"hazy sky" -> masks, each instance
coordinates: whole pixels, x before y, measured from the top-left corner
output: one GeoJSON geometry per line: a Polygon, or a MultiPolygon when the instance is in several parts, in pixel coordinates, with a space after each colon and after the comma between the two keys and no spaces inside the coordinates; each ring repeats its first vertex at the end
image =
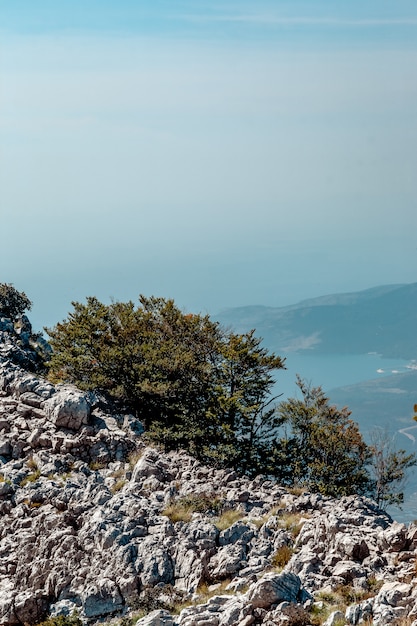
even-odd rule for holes
{"type": "Polygon", "coordinates": [[[71,300],[96,295],[102,299],[136,299],[138,293],[171,297],[188,310],[215,312],[227,307],[249,304],[283,305],[327,293],[357,290],[381,284],[417,281],[417,7],[415,0],[284,1],[278,0],[183,0],[0,0],[0,282],[12,282],[36,302],[32,316],[36,327],[57,322],[68,314],[71,300]]]}

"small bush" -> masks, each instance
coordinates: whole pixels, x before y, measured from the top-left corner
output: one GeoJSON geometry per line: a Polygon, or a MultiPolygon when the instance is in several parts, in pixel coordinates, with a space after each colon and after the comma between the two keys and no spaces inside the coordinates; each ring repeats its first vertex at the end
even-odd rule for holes
{"type": "Polygon", "coordinates": [[[147,587],[143,589],[140,595],[129,601],[131,609],[135,612],[134,623],[140,618],[155,610],[163,609],[173,613],[178,613],[184,605],[183,596],[181,592],[173,588],[171,585],[167,584],[162,587],[147,587]]]}
{"type": "Polygon", "coordinates": [[[286,545],[279,547],[272,557],[271,563],[274,567],[282,569],[290,560],[293,553],[293,549],[286,545]]]}
{"type": "Polygon", "coordinates": [[[12,284],[4,283],[0,283],[0,317],[4,317],[13,320],[13,321],[23,315],[25,311],[31,309],[32,304],[24,292],[17,291],[12,284]]]}

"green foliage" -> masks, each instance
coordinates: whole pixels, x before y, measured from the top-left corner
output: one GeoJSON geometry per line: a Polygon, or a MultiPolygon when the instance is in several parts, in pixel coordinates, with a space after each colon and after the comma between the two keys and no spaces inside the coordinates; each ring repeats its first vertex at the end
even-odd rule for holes
{"type": "Polygon", "coordinates": [[[65,321],[48,330],[53,350],[49,368],[52,381],[72,382],[84,389],[96,389],[126,402],[146,426],[148,437],[169,449],[184,448],[203,461],[219,466],[232,466],[251,476],[270,467],[268,452],[278,421],[269,396],[274,382],[272,372],[285,366],[283,361],[260,346],[261,340],[255,337],[253,331],[242,335],[229,332],[206,316],[182,313],[170,299],[140,297],[138,308],[131,302],[105,305],[90,296],[85,304],[73,303],[74,310],[65,321]]]}
{"type": "Polygon", "coordinates": [[[277,462],[283,483],[302,485],[314,491],[318,491],[326,495],[339,496],[355,493],[368,493],[370,486],[370,479],[366,465],[370,458],[370,450],[363,440],[356,423],[350,419],[350,413],[346,408],[340,409],[330,404],[328,399],[320,387],[309,387],[299,377],[297,382],[302,394],[302,399],[291,399],[280,404],[279,412],[286,430],[286,436],[281,439],[277,451],[277,462]]]}
{"type": "Polygon", "coordinates": [[[263,347],[253,331],[239,335],[226,330],[206,315],[185,314],[175,306],[173,300],[141,296],[137,307],[133,302],[104,304],[92,296],[83,304],[74,301],[72,311],[66,320],[47,330],[53,350],[49,365],[49,374],[53,382],[72,382],[84,389],[95,389],[125,403],[144,422],[148,438],[166,450],[184,448],[203,462],[219,467],[231,467],[249,476],[264,474],[290,487],[305,488],[335,497],[356,493],[376,496],[378,502],[384,504],[401,501],[401,491],[396,490],[405,470],[415,464],[414,457],[401,451],[385,456],[382,470],[378,449],[365,443],[348,409],[333,407],[320,387],[310,387],[298,378],[302,399],[292,398],[276,407],[271,396],[275,371],[284,368],[284,361],[263,347]],[[370,473],[372,463],[375,477],[370,473]]]}
{"type": "Polygon", "coordinates": [[[8,318],[14,321],[18,318],[23,315],[25,311],[31,309],[32,304],[24,292],[17,291],[13,285],[8,283],[0,283],[0,317],[8,318]]]}
{"type": "Polygon", "coordinates": [[[371,464],[371,471],[374,481],[373,492],[372,494],[378,505],[396,505],[400,506],[404,500],[404,494],[402,488],[404,483],[406,470],[417,465],[417,458],[415,453],[407,454],[404,449],[397,450],[393,449],[393,439],[386,431],[376,430],[371,435],[371,444],[370,448],[372,453],[371,464]]]}

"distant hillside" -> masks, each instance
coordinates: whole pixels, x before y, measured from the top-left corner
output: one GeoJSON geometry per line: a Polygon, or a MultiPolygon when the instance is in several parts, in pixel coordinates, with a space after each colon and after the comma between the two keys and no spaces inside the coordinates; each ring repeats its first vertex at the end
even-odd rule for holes
{"type": "Polygon", "coordinates": [[[317,353],[340,354],[365,354],[369,352],[376,352],[390,358],[417,359],[417,283],[409,284],[381,286],[355,293],[329,295],[303,301],[295,305],[284,307],[249,306],[229,309],[222,312],[215,317],[225,325],[233,327],[236,332],[243,332],[255,327],[258,335],[263,337],[268,348],[284,353],[306,350],[317,353]]]}
{"type": "Polygon", "coordinates": [[[401,446],[410,446],[410,441],[415,450],[413,439],[417,438],[417,425],[412,419],[413,407],[417,400],[417,370],[411,370],[406,373],[402,373],[367,381],[352,385],[332,389],[329,394],[332,402],[340,406],[348,406],[352,412],[352,416],[360,425],[362,432],[370,431],[376,426],[389,430],[398,431],[407,430],[403,435],[406,439],[402,439],[401,446]]]}

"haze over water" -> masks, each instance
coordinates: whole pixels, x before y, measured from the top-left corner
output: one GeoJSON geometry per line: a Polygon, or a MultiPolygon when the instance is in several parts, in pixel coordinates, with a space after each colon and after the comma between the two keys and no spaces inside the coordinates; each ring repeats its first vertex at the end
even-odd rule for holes
{"type": "Polygon", "coordinates": [[[83,0],[18,0],[0,3],[0,213],[2,221],[1,280],[26,291],[35,304],[32,316],[35,328],[55,324],[67,315],[71,302],[93,294],[102,299],[136,299],[139,293],[172,297],[187,310],[217,312],[226,307],[250,304],[282,306],[322,294],[359,290],[381,284],[414,282],[417,263],[417,182],[417,5],[410,0],[285,2],[280,0],[181,1],[83,0]]]}

